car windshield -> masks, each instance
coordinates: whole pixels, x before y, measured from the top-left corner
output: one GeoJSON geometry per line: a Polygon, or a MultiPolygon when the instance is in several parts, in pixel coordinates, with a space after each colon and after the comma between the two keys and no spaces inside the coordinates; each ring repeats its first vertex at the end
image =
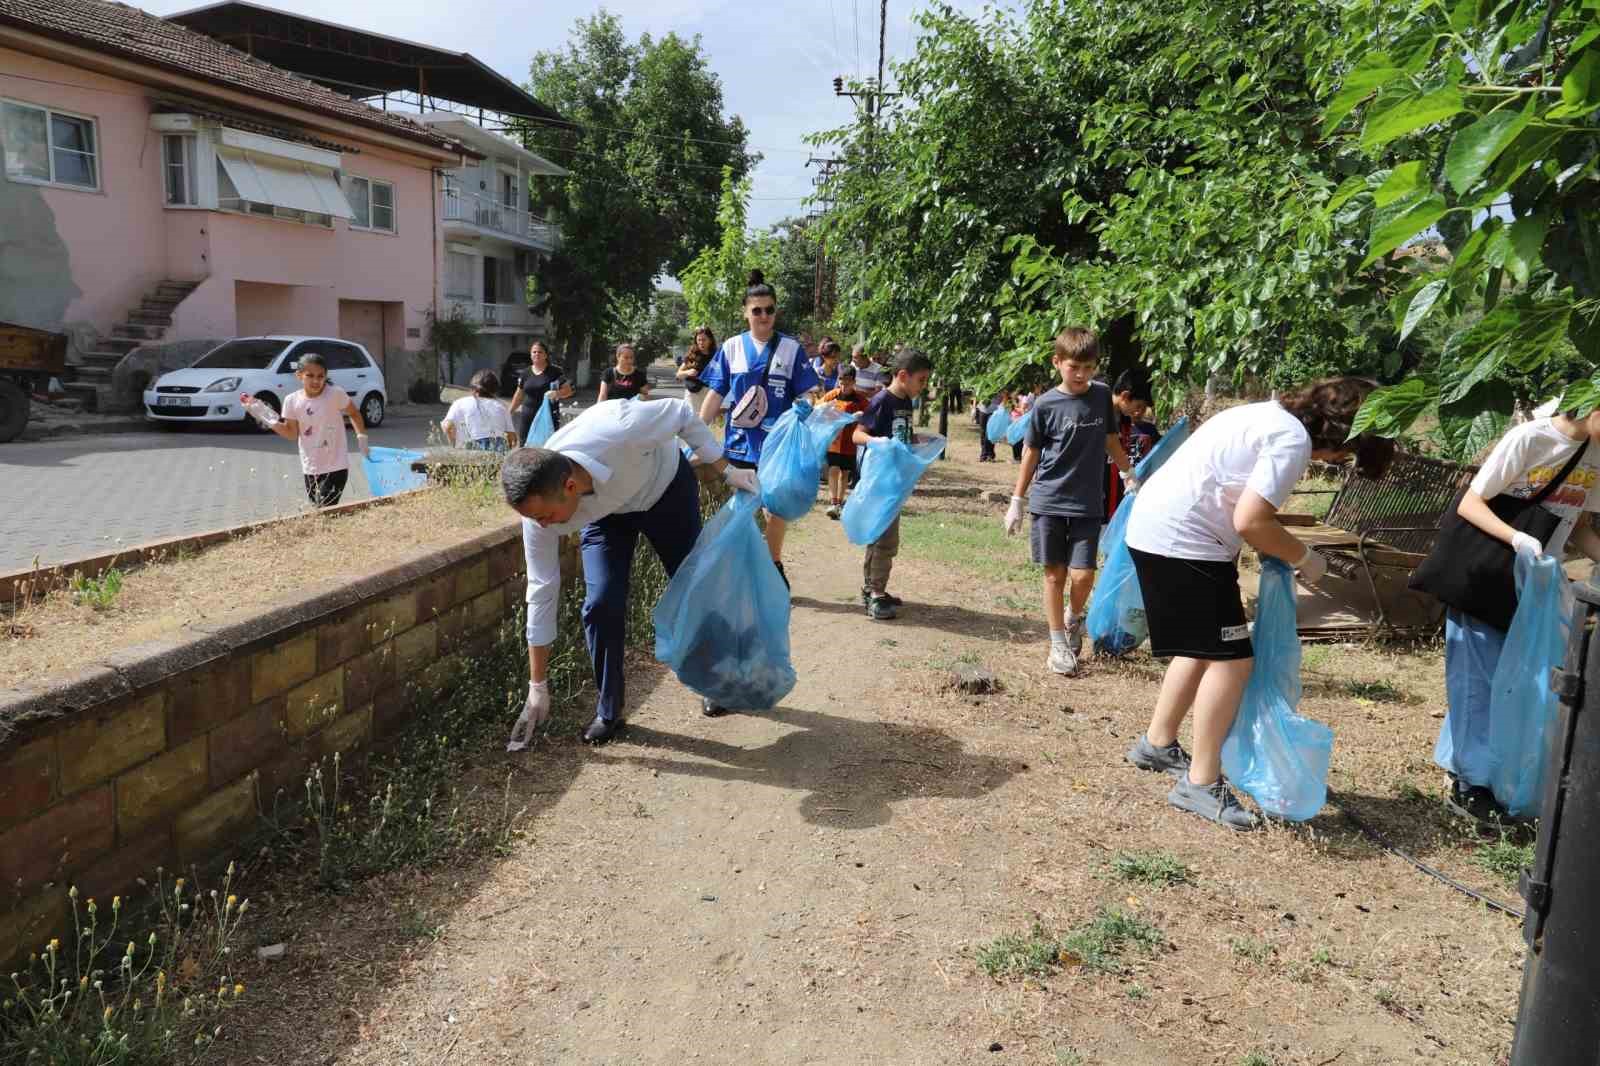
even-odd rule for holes
{"type": "Polygon", "coordinates": [[[229,341],[204,356],[191,366],[195,368],[216,369],[264,370],[268,368],[289,342],[283,340],[258,338],[229,341]]]}

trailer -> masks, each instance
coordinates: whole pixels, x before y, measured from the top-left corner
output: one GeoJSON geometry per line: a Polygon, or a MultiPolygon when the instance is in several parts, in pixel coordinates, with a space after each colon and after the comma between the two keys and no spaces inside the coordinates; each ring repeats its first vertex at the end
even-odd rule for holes
{"type": "Polygon", "coordinates": [[[10,442],[21,434],[27,423],[32,392],[47,391],[50,379],[65,373],[67,337],[62,334],[0,321],[0,443],[10,442]]]}

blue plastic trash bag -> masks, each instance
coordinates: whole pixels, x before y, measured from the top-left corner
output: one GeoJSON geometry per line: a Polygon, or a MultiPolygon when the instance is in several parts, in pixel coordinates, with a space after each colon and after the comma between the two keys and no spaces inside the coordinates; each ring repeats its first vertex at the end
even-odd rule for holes
{"type": "Polygon", "coordinates": [[[543,447],[555,430],[552,406],[554,389],[547,391],[531,424],[524,444],[529,447],[543,447]]]}
{"type": "Polygon", "coordinates": [[[1305,821],[1315,816],[1325,803],[1333,733],[1325,724],[1300,716],[1296,711],[1302,692],[1300,676],[1301,652],[1297,628],[1294,571],[1279,560],[1264,556],[1253,632],[1254,664],[1235,719],[1221,750],[1222,769],[1230,782],[1250,795],[1265,814],[1293,821],[1305,821]]]}
{"type": "MultiPolygon", "coordinates": [[[[1087,631],[1098,653],[1116,656],[1127,654],[1142,644],[1148,636],[1142,597],[1132,560],[1125,543],[1125,534],[1136,496],[1124,496],[1101,537],[1099,548],[1102,560],[1087,616],[1087,631]]],[[[1152,476],[1190,435],[1187,418],[1178,421],[1136,467],[1135,474],[1141,481],[1152,476]]]]}
{"type": "Polygon", "coordinates": [[[842,512],[841,521],[848,540],[853,544],[863,546],[876,542],[896,517],[925,470],[943,451],[946,445],[945,437],[936,434],[925,437],[918,443],[909,446],[897,439],[858,449],[858,463],[862,464],[859,483],[851,493],[842,512]]]}
{"type": "Polygon", "coordinates": [[[1004,407],[999,407],[990,415],[985,428],[987,439],[992,443],[999,443],[1004,440],[1011,423],[1009,411],[1004,407]]]}
{"type": "Polygon", "coordinates": [[[1023,441],[1032,417],[1032,408],[1028,412],[1010,422],[1005,435],[1007,443],[1014,445],[1023,441]]]}
{"type": "Polygon", "coordinates": [[[668,585],[653,613],[657,659],[671,667],[683,684],[722,707],[745,710],[770,710],[793,689],[797,681],[790,657],[790,598],[755,518],[761,501],[750,493],[738,492],[703,528],[693,548],[668,585]]]}
{"type": "Polygon", "coordinates": [[[363,468],[372,496],[380,497],[423,487],[427,481],[427,474],[414,472],[411,468],[411,464],[424,458],[424,453],[420,451],[371,446],[367,457],[363,457],[363,468]]]}
{"type": "Polygon", "coordinates": [[[816,410],[806,400],[797,400],[791,408],[779,417],[764,442],[757,470],[762,492],[762,504],[770,513],[788,521],[795,521],[805,516],[814,505],[828,448],[847,422],[855,420],[856,416],[831,405],[816,410]]]}
{"type": "Polygon", "coordinates": [[[1491,683],[1490,742],[1494,765],[1490,786],[1496,799],[1514,816],[1536,816],[1540,813],[1552,739],[1560,708],[1550,683],[1551,671],[1563,664],[1575,600],[1558,560],[1543,555],[1530,562],[1519,554],[1514,565],[1519,602],[1491,683]]]}

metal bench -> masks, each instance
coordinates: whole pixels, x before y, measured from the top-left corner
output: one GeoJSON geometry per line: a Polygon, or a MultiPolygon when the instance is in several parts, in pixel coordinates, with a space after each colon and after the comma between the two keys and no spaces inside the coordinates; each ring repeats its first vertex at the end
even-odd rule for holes
{"type": "MultiPolygon", "coordinates": [[[[1402,628],[1391,625],[1378,582],[1378,569],[1387,568],[1409,573],[1419,566],[1433,546],[1442,517],[1478,469],[1400,451],[1383,479],[1365,480],[1349,469],[1335,495],[1321,522],[1306,516],[1283,515],[1284,520],[1297,526],[1296,535],[1329,557],[1331,569],[1351,581],[1363,574],[1373,599],[1376,618],[1370,629],[1374,635],[1402,628]]],[[[1440,616],[1434,617],[1428,626],[1403,628],[1436,628],[1440,616]]]]}

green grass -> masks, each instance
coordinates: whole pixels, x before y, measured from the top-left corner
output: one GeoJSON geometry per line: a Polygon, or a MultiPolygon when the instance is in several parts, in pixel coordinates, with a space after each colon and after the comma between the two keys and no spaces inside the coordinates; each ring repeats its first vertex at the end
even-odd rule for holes
{"type": "Polygon", "coordinates": [[[979,948],[976,956],[979,967],[987,975],[996,978],[1018,976],[1041,976],[1052,971],[1057,964],[1059,953],[1058,942],[1036,923],[1027,935],[1006,934],[979,948]]]}
{"type": "Polygon", "coordinates": [[[1190,873],[1186,865],[1173,854],[1162,851],[1118,852],[1110,863],[1110,871],[1123,880],[1159,887],[1164,887],[1186,883],[1190,880],[1190,873]]]}
{"type": "Polygon", "coordinates": [[[1055,1052],[1055,1058],[1057,1066],[1084,1066],[1085,1060],[1080,1052],[1073,1048],[1059,1048],[1055,1052]]]}
{"type": "Polygon", "coordinates": [[[957,514],[906,515],[901,524],[901,553],[927,562],[954,566],[985,580],[1012,583],[1038,583],[1043,569],[1029,562],[1029,550],[1027,537],[1007,537],[998,517],[957,514]]]}
{"type": "Polygon", "coordinates": [[[1534,847],[1533,843],[1518,844],[1503,836],[1498,840],[1480,847],[1472,857],[1473,863],[1485,871],[1499,878],[1508,886],[1514,886],[1518,883],[1521,871],[1532,864],[1534,856],[1534,847]]]}
{"type": "Polygon", "coordinates": [[[1136,983],[1125,989],[1125,995],[1129,1000],[1138,1001],[1145,999],[1148,993],[1142,984],[1136,983]]]}
{"type": "Polygon", "coordinates": [[[106,610],[112,606],[123,587],[123,574],[119,569],[110,568],[97,578],[85,578],[81,573],[74,573],[68,584],[75,603],[88,606],[98,611],[106,610]]]}
{"type": "Polygon", "coordinates": [[[1405,703],[1409,698],[1404,691],[1389,681],[1383,680],[1370,681],[1362,680],[1352,680],[1344,683],[1343,688],[1348,694],[1358,699],[1364,699],[1380,703],[1405,703]]]}
{"type": "Polygon", "coordinates": [[[1333,964],[1333,956],[1330,948],[1324,946],[1320,946],[1314,951],[1311,957],[1311,961],[1316,964],[1322,966],[1328,966],[1333,964]]]}
{"type": "Polygon", "coordinates": [[[1094,919],[1069,933],[1060,943],[1060,956],[1066,963],[1076,959],[1088,970],[1113,974],[1126,972],[1120,958],[1130,945],[1149,955],[1166,943],[1164,934],[1154,924],[1119,909],[1107,907],[1101,910],[1094,919]]]}
{"type": "Polygon", "coordinates": [[[1240,1059],[1240,1066],[1275,1066],[1274,1061],[1262,1052],[1250,1052],[1240,1059]]]}
{"type": "Polygon", "coordinates": [[[1250,938],[1237,938],[1229,941],[1235,956],[1257,962],[1263,962],[1271,956],[1272,952],[1271,946],[1264,942],[1250,938]]]}

